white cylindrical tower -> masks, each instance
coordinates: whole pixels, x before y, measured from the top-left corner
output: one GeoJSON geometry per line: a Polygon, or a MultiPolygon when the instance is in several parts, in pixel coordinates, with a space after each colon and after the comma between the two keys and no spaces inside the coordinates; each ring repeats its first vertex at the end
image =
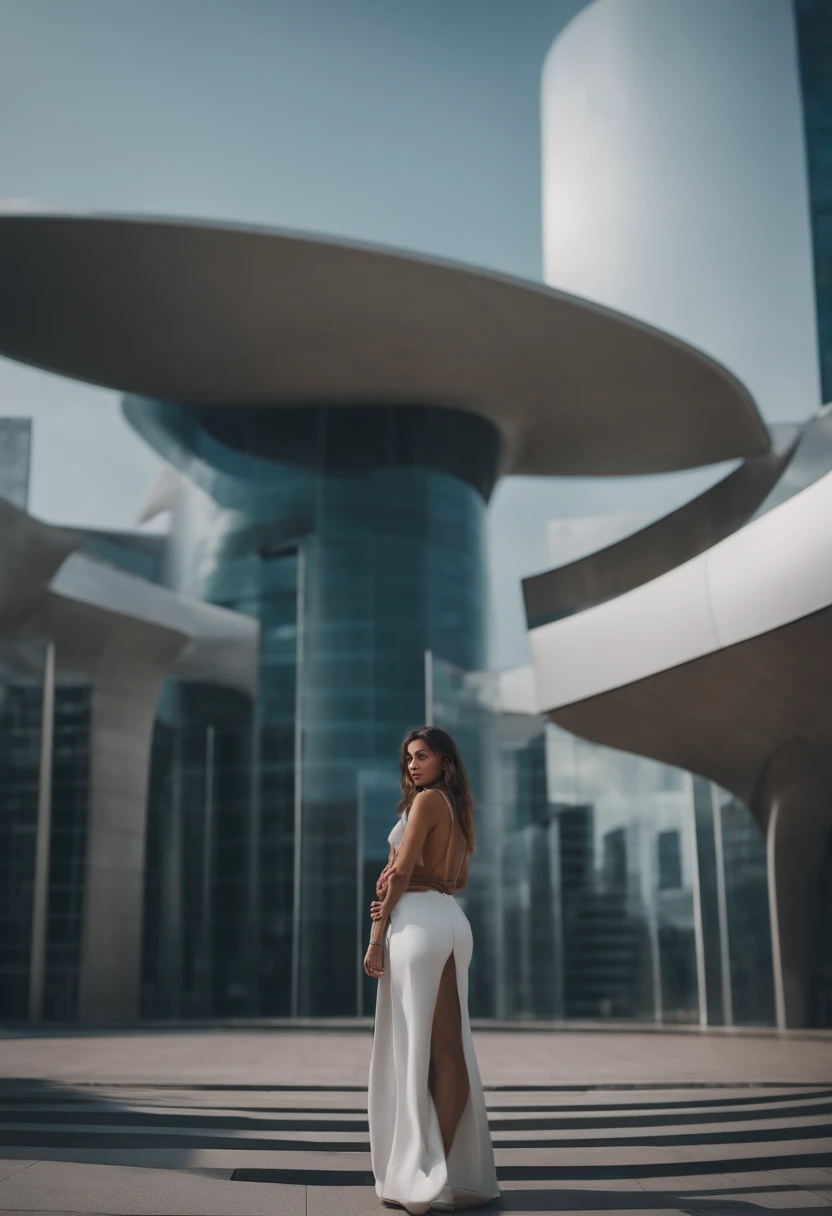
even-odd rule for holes
{"type": "Polygon", "coordinates": [[[542,74],[543,233],[545,280],[552,286],[585,296],[659,326],[717,357],[747,384],[768,420],[807,417],[819,404],[812,268],[801,108],[791,0],[598,0],[578,15],[551,47],[542,74]]]}

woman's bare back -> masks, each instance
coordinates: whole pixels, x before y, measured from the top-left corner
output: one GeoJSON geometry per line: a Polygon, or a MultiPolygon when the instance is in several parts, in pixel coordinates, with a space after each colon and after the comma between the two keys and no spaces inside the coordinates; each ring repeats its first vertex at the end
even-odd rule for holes
{"type": "MultiPolygon", "coordinates": [[[[467,868],[465,864],[468,854],[468,844],[454,813],[450,799],[442,790],[430,790],[444,804],[445,814],[441,816],[438,823],[428,832],[414,877],[417,873],[447,881],[467,879],[467,868]]],[[[465,886],[465,881],[461,881],[461,885],[465,886]]]]}

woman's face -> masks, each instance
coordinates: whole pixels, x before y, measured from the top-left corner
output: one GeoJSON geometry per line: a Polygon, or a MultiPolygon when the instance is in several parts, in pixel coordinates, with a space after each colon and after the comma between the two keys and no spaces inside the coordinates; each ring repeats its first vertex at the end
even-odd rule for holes
{"type": "Polygon", "coordinates": [[[408,744],[408,771],[415,785],[422,787],[433,784],[441,778],[445,762],[444,757],[431,749],[423,739],[417,739],[408,744]]]}

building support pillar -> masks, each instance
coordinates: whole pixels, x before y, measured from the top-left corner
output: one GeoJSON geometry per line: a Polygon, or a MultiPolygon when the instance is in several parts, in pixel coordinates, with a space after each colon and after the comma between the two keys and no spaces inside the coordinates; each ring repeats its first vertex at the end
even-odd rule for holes
{"type": "Polygon", "coordinates": [[[826,839],[832,827],[832,792],[812,743],[799,737],[779,747],[768,760],[759,783],[755,803],[766,834],[768,884],[777,1025],[780,1029],[804,1027],[808,1019],[808,1002],[818,914],[818,883],[826,839]]]}
{"type": "Polygon", "coordinates": [[[151,748],[157,701],[166,675],[187,639],[179,633],[124,619],[103,646],[94,675],[92,706],[89,809],[78,1009],[79,1021],[89,1023],[132,1021],[140,1015],[146,817],[151,748]]]}

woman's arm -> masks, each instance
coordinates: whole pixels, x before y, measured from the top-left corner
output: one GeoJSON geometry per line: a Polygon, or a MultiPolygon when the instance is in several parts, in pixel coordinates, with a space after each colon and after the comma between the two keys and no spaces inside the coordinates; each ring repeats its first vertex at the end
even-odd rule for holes
{"type": "Polygon", "coordinates": [[[376,884],[376,894],[380,899],[383,895],[388,881],[388,873],[395,860],[396,854],[394,848],[391,843],[387,862],[380,874],[376,884]]]}
{"type": "Polygon", "coordinates": [[[437,823],[440,810],[439,804],[445,808],[444,798],[435,791],[425,790],[417,794],[408,811],[407,822],[400,846],[395,858],[395,867],[389,875],[386,894],[381,904],[380,915],[384,925],[407,887],[418,858],[422,852],[428,833],[437,823]]]}

